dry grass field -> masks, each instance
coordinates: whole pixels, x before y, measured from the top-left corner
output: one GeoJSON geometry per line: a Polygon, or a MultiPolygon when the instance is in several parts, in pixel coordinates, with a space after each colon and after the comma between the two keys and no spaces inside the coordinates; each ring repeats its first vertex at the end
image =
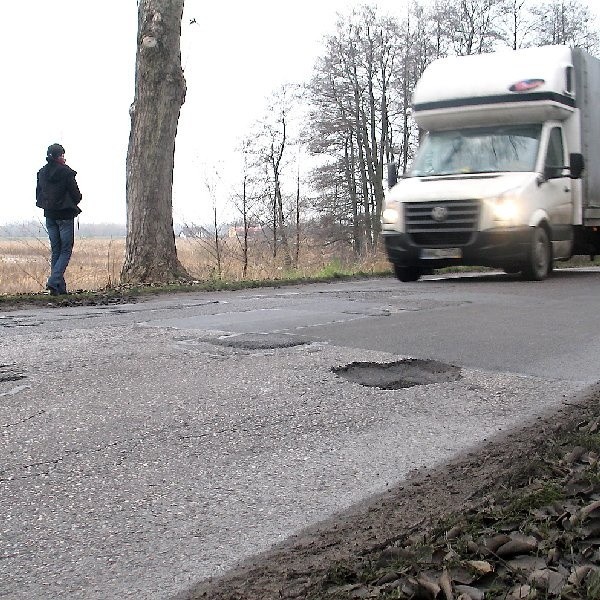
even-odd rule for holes
{"type": "MultiPolygon", "coordinates": [[[[362,271],[367,272],[383,271],[389,267],[383,254],[356,262],[348,248],[337,247],[325,250],[317,247],[306,240],[301,246],[298,269],[284,269],[282,257],[273,258],[269,246],[265,242],[254,240],[250,249],[246,279],[258,280],[322,276],[333,276],[337,273],[362,271]]],[[[72,258],[66,273],[67,286],[71,290],[101,290],[119,285],[119,276],[124,258],[125,239],[77,238],[72,258]]],[[[29,238],[0,239],[0,294],[36,293],[44,290],[49,270],[49,244],[47,239],[29,238]]],[[[221,265],[220,274],[214,251],[214,244],[203,239],[177,239],[178,256],[194,280],[205,281],[219,278],[229,281],[243,280],[243,265],[239,242],[235,239],[221,239],[221,265]]]]}

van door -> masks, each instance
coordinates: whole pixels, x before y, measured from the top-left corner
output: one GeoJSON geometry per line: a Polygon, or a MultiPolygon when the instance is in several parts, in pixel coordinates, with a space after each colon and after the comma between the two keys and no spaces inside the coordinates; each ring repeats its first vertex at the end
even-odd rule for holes
{"type": "Polygon", "coordinates": [[[568,163],[566,155],[562,128],[557,126],[552,128],[549,135],[544,170],[545,181],[543,192],[546,203],[546,209],[550,218],[552,230],[551,238],[552,240],[554,257],[562,257],[568,254],[572,238],[572,204],[571,181],[568,175],[568,171],[565,167],[568,163]]]}

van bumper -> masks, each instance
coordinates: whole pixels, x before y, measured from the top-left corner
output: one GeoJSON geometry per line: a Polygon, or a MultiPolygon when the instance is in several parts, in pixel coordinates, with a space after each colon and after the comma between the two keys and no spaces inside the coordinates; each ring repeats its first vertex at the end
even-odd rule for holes
{"type": "Polygon", "coordinates": [[[527,226],[489,230],[475,233],[468,244],[455,247],[460,250],[461,258],[424,258],[423,249],[446,249],[450,246],[433,245],[429,246],[415,245],[409,234],[387,232],[383,233],[386,251],[389,260],[394,264],[402,266],[418,266],[424,269],[431,268],[441,268],[456,265],[462,265],[496,267],[505,267],[522,263],[527,259],[530,244],[531,228],[527,226]]]}

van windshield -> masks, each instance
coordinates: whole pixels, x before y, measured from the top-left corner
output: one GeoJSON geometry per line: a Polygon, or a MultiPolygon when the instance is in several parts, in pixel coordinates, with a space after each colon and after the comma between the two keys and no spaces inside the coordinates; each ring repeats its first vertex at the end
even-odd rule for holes
{"type": "Polygon", "coordinates": [[[418,150],[409,176],[416,177],[457,174],[534,171],[541,131],[541,125],[518,125],[443,131],[429,133],[418,150]]]}

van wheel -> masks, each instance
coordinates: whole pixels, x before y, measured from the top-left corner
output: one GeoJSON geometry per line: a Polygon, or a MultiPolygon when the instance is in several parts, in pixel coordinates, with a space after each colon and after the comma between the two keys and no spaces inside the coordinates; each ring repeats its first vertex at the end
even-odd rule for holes
{"type": "Polygon", "coordinates": [[[538,226],[533,229],[531,236],[531,240],[528,252],[528,256],[527,260],[523,266],[522,273],[523,278],[527,280],[541,281],[547,277],[552,270],[552,250],[547,231],[545,228],[538,226]]]}
{"type": "Polygon", "coordinates": [[[422,272],[418,267],[394,264],[394,273],[397,279],[403,282],[414,282],[420,279],[422,272]]]}

